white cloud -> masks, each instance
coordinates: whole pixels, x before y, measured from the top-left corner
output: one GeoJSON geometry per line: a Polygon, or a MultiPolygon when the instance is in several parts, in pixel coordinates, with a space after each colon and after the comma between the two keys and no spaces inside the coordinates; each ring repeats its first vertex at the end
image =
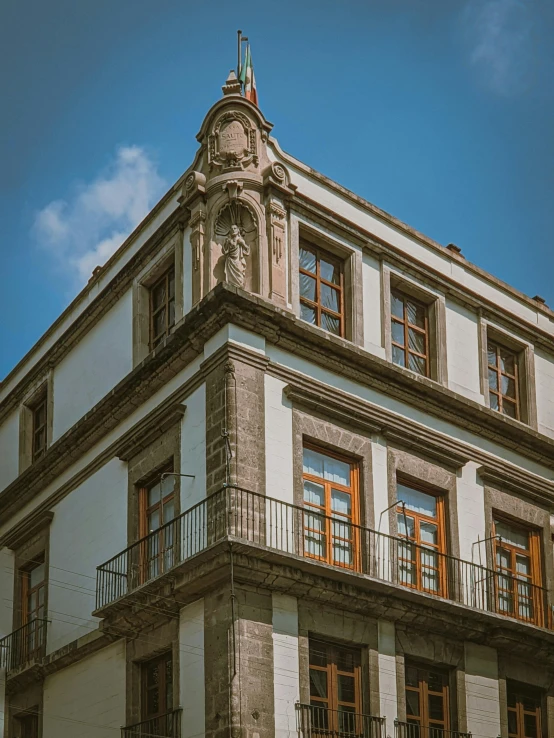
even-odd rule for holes
{"type": "Polygon", "coordinates": [[[80,288],[88,281],[94,268],[105,263],[149,211],[164,191],[166,184],[159,174],[156,165],[143,148],[136,146],[121,146],[108,168],[92,181],[76,187],[73,195],[66,200],[54,200],[37,213],[34,224],[34,231],[40,245],[51,255],[60,271],[70,280],[73,288],[80,288]]]}
{"type": "Polygon", "coordinates": [[[500,95],[507,96],[520,93],[527,83],[533,60],[533,37],[534,27],[531,0],[470,0],[465,9],[466,28],[471,49],[470,60],[490,89],[500,95]]]}

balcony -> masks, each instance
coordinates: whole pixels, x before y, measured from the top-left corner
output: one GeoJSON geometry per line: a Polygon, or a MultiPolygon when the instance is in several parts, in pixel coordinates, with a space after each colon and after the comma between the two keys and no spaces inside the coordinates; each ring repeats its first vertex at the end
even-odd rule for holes
{"type": "Polygon", "coordinates": [[[462,732],[450,730],[432,726],[426,727],[413,723],[409,723],[395,720],[395,738],[471,738],[472,734],[469,732],[462,732]]]}
{"type": "Polygon", "coordinates": [[[16,672],[39,662],[44,655],[46,642],[47,620],[35,618],[0,640],[0,667],[4,668],[9,672],[16,672]]]}
{"type": "Polygon", "coordinates": [[[162,715],[130,726],[122,727],[122,738],[148,738],[152,737],[163,738],[180,738],[181,734],[181,709],[177,709],[162,715]]]}
{"type": "Polygon", "coordinates": [[[378,717],[352,712],[345,707],[334,710],[325,707],[296,703],[297,727],[300,738],[385,738],[385,718],[378,717]]]}
{"type": "Polygon", "coordinates": [[[219,542],[229,540],[305,559],[395,585],[430,596],[452,601],[482,612],[492,613],[540,627],[553,628],[547,590],[506,573],[493,570],[414,543],[402,538],[391,536],[310,510],[231,486],[220,490],[97,568],[97,612],[151,583],[161,580],[163,576],[219,542]]]}

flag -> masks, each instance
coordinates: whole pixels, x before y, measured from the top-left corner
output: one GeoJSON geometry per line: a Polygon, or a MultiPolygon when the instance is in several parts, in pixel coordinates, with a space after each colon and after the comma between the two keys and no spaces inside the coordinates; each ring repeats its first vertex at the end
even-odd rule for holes
{"type": "Polygon", "coordinates": [[[243,86],[244,94],[245,98],[258,106],[258,101],[256,85],[249,43],[247,46],[244,64],[241,68],[240,79],[243,86]]]}

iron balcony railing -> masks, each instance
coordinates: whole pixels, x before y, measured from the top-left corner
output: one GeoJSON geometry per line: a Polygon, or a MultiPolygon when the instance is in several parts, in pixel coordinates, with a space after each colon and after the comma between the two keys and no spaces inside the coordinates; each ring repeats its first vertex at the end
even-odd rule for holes
{"type": "Polygon", "coordinates": [[[229,537],[264,546],[279,552],[303,557],[344,570],[365,574],[382,581],[396,584],[430,595],[458,602],[474,609],[495,613],[542,627],[552,627],[547,590],[526,580],[445,554],[407,539],[376,532],[353,523],[339,515],[331,517],[309,508],[294,505],[229,485],[210,496],[146,537],[133,544],[97,569],[97,609],[101,609],[191,558],[213,544],[229,537]]]}
{"type": "Polygon", "coordinates": [[[444,729],[430,725],[426,727],[415,723],[411,723],[395,720],[395,738],[471,738],[472,733],[444,729]]]}
{"type": "Polygon", "coordinates": [[[122,727],[122,738],[180,738],[181,734],[181,709],[177,709],[162,715],[130,726],[122,727]]]}
{"type": "Polygon", "coordinates": [[[16,669],[30,662],[41,659],[44,654],[46,641],[47,620],[43,619],[35,618],[0,640],[0,666],[9,670],[16,669]]]}
{"type": "Polygon", "coordinates": [[[362,714],[351,711],[348,707],[340,707],[337,711],[326,707],[296,703],[297,728],[300,738],[385,738],[385,718],[362,714]]]}

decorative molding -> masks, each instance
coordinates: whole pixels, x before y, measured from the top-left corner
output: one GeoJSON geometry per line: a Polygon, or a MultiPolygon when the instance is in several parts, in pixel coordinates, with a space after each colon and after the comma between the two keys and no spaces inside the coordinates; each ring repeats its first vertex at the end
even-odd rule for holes
{"type": "Polygon", "coordinates": [[[478,468],[477,472],[480,477],[487,485],[501,490],[508,491],[543,504],[547,503],[550,508],[554,507],[553,501],[554,497],[554,484],[527,472],[513,465],[502,466],[490,460],[478,468]]]}
{"type": "Polygon", "coordinates": [[[121,460],[126,462],[157,439],[171,427],[182,419],[186,411],[186,405],[182,404],[160,406],[155,409],[123,435],[114,449],[114,454],[121,460]]]}
{"type": "Polygon", "coordinates": [[[215,165],[227,169],[236,169],[241,170],[245,168],[251,163],[258,166],[258,157],[256,136],[257,132],[255,127],[248,116],[235,109],[224,111],[217,119],[208,138],[208,162],[211,170],[215,165]]]}
{"type": "Polygon", "coordinates": [[[0,549],[5,547],[14,551],[29,539],[44,528],[50,525],[54,517],[54,512],[47,510],[38,509],[12,528],[10,531],[0,538],[0,549]]]}

